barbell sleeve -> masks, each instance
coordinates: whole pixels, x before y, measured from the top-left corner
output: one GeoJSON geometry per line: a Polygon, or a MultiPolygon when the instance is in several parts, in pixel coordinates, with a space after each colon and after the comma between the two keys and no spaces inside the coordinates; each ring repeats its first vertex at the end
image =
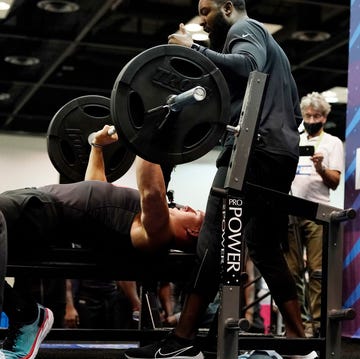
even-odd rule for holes
{"type": "Polygon", "coordinates": [[[108,131],[108,135],[111,136],[116,133],[116,129],[115,126],[111,126],[109,130],[108,131]]]}
{"type": "Polygon", "coordinates": [[[184,92],[177,95],[172,95],[168,98],[167,102],[167,106],[169,107],[171,111],[176,111],[174,112],[180,111],[183,107],[202,101],[206,98],[206,91],[204,87],[200,86],[196,86],[196,87],[184,92]]]}
{"type": "Polygon", "coordinates": [[[158,130],[161,130],[167,121],[171,112],[171,111],[176,112],[180,111],[184,107],[196,103],[205,99],[206,97],[206,90],[201,86],[197,86],[193,88],[177,95],[170,95],[167,99],[166,104],[147,110],[146,113],[149,114],[162,110],[166,110],[167,108],[167,113],[159,124],[158,126],[158,130]]]}
{"type": "Polygon", "coordinates": [[[184,107],[196,103],[205,99],[206,97],[206,89],[201,86],[197,86],[193,88],[177,95],[170,95],[167,99],[166,104],[155,107],[150,109],[145,112],[148,114],[150,114],[154,112],[162,110],[167,109],[174,112],[180,111],[184,107]]]}
{"type": "Polygon", "coordinates": [[[88,137],[88,144],[91,146],[93,142],[95,136],[95,132],[93,132],[89,134],[88,137]]]}

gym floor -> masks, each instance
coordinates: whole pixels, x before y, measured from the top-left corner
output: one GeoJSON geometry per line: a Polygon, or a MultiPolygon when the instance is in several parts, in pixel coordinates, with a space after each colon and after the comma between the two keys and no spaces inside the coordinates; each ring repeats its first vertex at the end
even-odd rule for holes
{"type": "MultiPolygon", "coordinates": [[[[103,343],[99,342],[85,343],[55,342],[44,342],[41,347],[37,356],[37,359],[69,359],[78,358],[95,359],[118,359],[122,358],[122,352],[127,348],[137,346],[137,342],[127,343],[103,343]]],[[[360,339],[353,339],[343,338],[341,349],[341,359],[360,359],[360,339]]],[[[213,359],[213,354],[209,358],[213,359]]]]}

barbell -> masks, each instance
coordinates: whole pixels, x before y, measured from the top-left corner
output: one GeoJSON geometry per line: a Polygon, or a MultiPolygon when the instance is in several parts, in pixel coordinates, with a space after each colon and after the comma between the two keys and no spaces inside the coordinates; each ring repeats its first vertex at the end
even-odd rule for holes
{"type": "Polygon", "coordinates": [[[113,124],[120,140],[104,148],[104,157],[108,180],[113,181],[122,176],[130,167],[136,155],[155,163],[173,165],[190,162],[204,155],[217,145],[227,126],[230,116],[230,98],[227,84],[220,70],[206,57],[200,53],[186,47],[174,45],[159,45],[144,51],[128,62],[119,73],[114,84],[110,98],[94,95],[82,96],[70,101],[58,110],[51,120],[47,133],[47,146],[50,159],[56,169],[71,181],[78,181],[84,178],[90,150],[89,138],[106,124],[113,124]]]}

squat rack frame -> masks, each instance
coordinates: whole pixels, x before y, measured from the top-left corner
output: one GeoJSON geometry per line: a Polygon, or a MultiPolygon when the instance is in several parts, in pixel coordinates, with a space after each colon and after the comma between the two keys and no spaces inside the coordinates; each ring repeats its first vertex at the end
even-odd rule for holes
{"type": "Polygon", "coordinates": [[[276,350],[281,354],[292,354],[300,348],[305,351],[319,351],[320,358],[333,359],[340,359],[341,335],[341,321],[345,319],[353,319],[355,314],[352,308],[342,309],[342,299],[341,295],[342,279],[343,240],[341,223],[347,220],[355,218],[356,212],[352,209],[342,209],[306,200],[246,182],[246,174],[253,144],[256,138],[260,115],[265,94],[268,75],[254,70],[250,75],[237,128],[228,126],[228,130],[235,133],[235,140],[224,188],[212,188],[214,193],[223,197],[223,237],[221,253],[221,266],[222,280],[220,291],[220,301],[218,321],[217,359],[237,359],[240,345],[242,350],[263,349],[276,350]],[[323,292],[321,308],[321,330],[319,338],[274,338],[263,336],[250,337],[246,335],[242,336],[240,332],[246,330],[247,321],[239,316],[242,306],[242,284],[244,276],[244,259],[245,245],[240,232],[241,226],[243,191],[246,187],[248,198],[268,203],[276,204],[276,209],[292,215],[299,216],[318,221],[324,225],[323,260],[323,272],[322,284],[323,292]]]}

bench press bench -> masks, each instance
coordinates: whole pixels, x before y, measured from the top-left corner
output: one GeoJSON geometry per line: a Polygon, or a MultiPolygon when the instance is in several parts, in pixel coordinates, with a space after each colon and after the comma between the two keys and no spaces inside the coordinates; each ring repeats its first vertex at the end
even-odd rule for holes
{"type": "MultiPolygon", "coordinates": [[[[84,278],[88,279],[101,278],[128,280],[135,280],[144,286],[141,296],[143,300],[143,312],[141,316],[144,322],[148,322],[151,308],[145,305],[146,284],[155,280],[172,281],[186,281],[191,275],[194,265],[195,254],[172,250],[159,256],[139,253],[121,255],[117,253],[106,253],[99,256],[96,250],[89,248],[83,248],[74,246],[75,248],[56,247],[48,248],[35,257],[29,255],[30,259],[18,258],[9,258],[7,266],[7,277],[19,277],[23,276],[41,278],[84,278]]],[[[162,328],[148,330],[145,326],[140,324],[138,329],[75,329],[53,328],[47,336],[47,340],[94,341],[100,340],[105,341],[127,341],[156,340],[161,338],[168,332],[162,328]]],[[[0,336],[5,337],[5,330],[0,329],[0,336]]]]}
{"type": "Polygon", "coordinates": [[[86,248],[63,248],[57,247],[46,250],[37,257],[29,259],[23,259],[9,258],[7,268],[7,276],[11,277],[22,276],[22,275],[40,277],[65,278],[106,278],[128,280],[139,280],[143,281],[156,279],[174,281],[183,280],[189,277],[194,263],[195,254],[172,250],[167,253],[160,256],[136,254],[128,254],[122,255],[118,253],[110,253],[104,252],[101,256],[94,250],[86,248]]]}

